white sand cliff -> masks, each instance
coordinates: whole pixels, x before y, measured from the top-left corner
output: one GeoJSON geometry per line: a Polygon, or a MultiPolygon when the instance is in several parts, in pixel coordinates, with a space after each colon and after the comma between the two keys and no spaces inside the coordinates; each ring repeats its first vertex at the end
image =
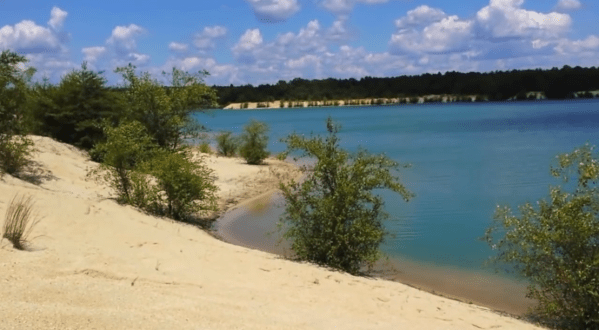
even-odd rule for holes
{"type": "MultiPolygon", "coordinates": [[[[463,303],[427,293],[399,283],[358,277],[331,271],[316,266],[291,262],[270,254],[225,243],[197,228],[144,214],[132,207],[120,205],[110,198],[111,190],[86,178],[86,169],[96,166],[85,153],[47,138],[33,137],[37,150],[34,155],[40,181],[34,184],[6,175],[0,180],[0,221],[4,221],[4,212],[15,193],[32,195],[36,202],[36,209],[43,218],[32,234],[31,251],[17,251],[5,239],[0,245],[0,329],[292,329],[539,329],[534,325],[497,314],[485,308],[463,303]]],[[[207,156],[207,164],[215,170],[221,205],[231,205],[275,187],[269,168],[275,168],[281,173],[290,173],[292,167],[270,159],[269,166],[250,166],[237,159],[207,156]]]]}

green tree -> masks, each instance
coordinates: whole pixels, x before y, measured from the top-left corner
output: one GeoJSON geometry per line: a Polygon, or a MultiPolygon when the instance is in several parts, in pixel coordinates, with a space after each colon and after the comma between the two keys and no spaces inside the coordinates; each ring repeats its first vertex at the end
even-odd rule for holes
{"type": "Polygon", "coordinates": [[[244,133],[240,136],[241,144],[239,152],[242,157],[246,160],[248,164],[261,164],[265,158],[269,156],[269,152],[267,151],[268,139],[267,133],[269,130],[268,124],[252,119],[248,124],[244,126],[244,133]]]}
{"type": "Polygon", "coordinates": [[[128,66],[116,68],[115,73],[121,73],[125,83],[125,102],[127,109],[127,120],[137,120],[143,124],[159,146],[167,148],[175,149],[182,144],[183,135],[189,136],[201,129],[190,115],[196,110],[206,107],[216,107],[216,93],[204,84],[201,78],[206,72],[194,75],[175,69],[171,75],[171,87],[166,87],[161,84],[146,71],[137,76],[135,71],[136,67],[130,64],[128,66]]]}
{"type": "Polygon", "coordinates": [[[95,72],[87,69],[87,65],[84,61],[80,70],[74,70],[64,76],[59,85],[39,84],[34,89],[32,112],[36,124],[35,132],[42,135],[47,135],[60,141],[90,150],[98,142],[105,139],[101,125],[103,120],[110,120],[113,124],[117,123],[122,111],[121,103],[117,94],[106,86],[106,79],[102,76],[102,72],[95,72]]]}
{"type": "Polygon", "coordinates": [[[351,155],[339,146],[338,131],[340,127],[329,117],[326,124],[329,135],[324,140],[319,136],[307,139],[294,133],[281,141],[287,144],[287,153],[301,151],[306,156],[315,159],[316,163],[311,169],[303,168],[308,174],[303,183],[292,182],[281,186],[286,203],[286,210],[279,223],[279,229],[287,224],[288,228],[283,237],[292,240],[292,248],[298,259],[308,261],[342,270],[352,274],[358,274],[363,266],[369,266],[369,271],[380,256],[379,245],[383,242],[385,233],[382,222],[389,216],[383,210],[384,200],[371,192],[375,189],[387,188],[399,194],[407,201],[413,196],[391,171],[400,167],[397,163],[383,155],[372,155],[363,150],[351,155]]]}
{"type": "Polygon", "coordinates": [[[23,69],[20,67],[27,62],[27,58],[5,49],[0,55],[0,173],[17,174],[29,163],[28,158],[32,142],[25,136],[26,130],[25,119],[26,117],[29,93],[28,83],[35,72],[34,68],[23,69]]]}
{"type": "Polygon", "coordinates": [[[551,172],[553,176],[564,179],[565,187],[558,186],[550,187],[549,198],[537,201],[537,206],[527,203],[518,207],[519,214],[515,216],[508,206],[497,207],[493,223],[487,230],[483,238],[498,253],[489,261],[501,269],[505,264],[510,266],[509,270],[527,279],[529,283],[527,296],[537,300],[538,304],[532,311],[534,316],[551,326],[566,329],[599,329],[599,191],[597,185],[599,177],[599,160],[588,144],[568,154],[558,155],[558,167],[552,167],[551,172]]]}

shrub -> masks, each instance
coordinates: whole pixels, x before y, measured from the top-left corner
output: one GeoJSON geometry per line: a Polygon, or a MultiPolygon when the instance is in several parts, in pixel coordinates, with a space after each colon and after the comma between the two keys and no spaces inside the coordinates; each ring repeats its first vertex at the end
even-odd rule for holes
{"type": "Polygon", "coordinates": [[[0,55],[0,173],[16,174],[24,168],[28,163],[28,158],[30,151],[31,141],[26,138],[25,118],[29,91],[27,84],[35,70],[31,69],[23,70],[20,66],[27,62],[26,58],[15,53],[5,50],[0,55]]]}
{"type": "Polygon", "coordinates": [[[175,153],[166,151],[158,154],[148,163],[149,172],[156,178],[159,189],[164,192],[164,198],[160,202],[166,205],[166,215],[176,220],[186,220],[193,214],[202,211],[216,210],[216,200],[215,193],[217,189],[211,178],[212,170],[199,161],[192,161],[191,155],[188,150],[175,153]]]}
{"type": "Polygon", "coordinates": [[[7,173],[11,175],[16,175],[30,163],[29,157],[31,153],[31,147],[33,143],[30,139],[25,136],[21,135],[9,136],[11,135],[0,135],[0,174],[7,173]]]}
{"type": "Polygon", "coordinates": [[[261,164],[264,159],[269,156],[269,152],[266,150],[268,142],[268,137],[266,134],[269,129],[267,124],[252,119],[244,128],[244,132],[241,136],[241,146],[239,151],[241,156],[246,160],[248,164],[261,164]]]}
{"type": "Polygon", "coordinates": [[[529,203],[519,206],[519,215],[514,215],[509,207],[497,207],[493,223],[487,230],[483,238],[498,254],[489,261],[500,269],[505,269],[504,265],[511,265],[511,271],[529,280],[527,297],[535,299],[539,302],[532,311],[533,316],[553,327],[568,329],[599,329],[599,189],[597,185],[599,178],[599,160],[592,152],[593,148],[586,145],[576,149],[571,153],[558,156],[558,165],[551,170],[553,176],[563,178],[565,182],[572,178],[576,181],[569,184],[571,191],[564,190],[562,186],[550,187],[548,199],[539,200],[536,207],[529,203]]]}
{"type": "Polygon", "coordinates": [[[222,155],[229,157],[234,156],[238,148],[238,142],[236,138],[232,136],[232,132],[226,131],[227,132],[222,132],[216,136],[217,148],[218,152],[222,155]]]}
{"type": "Polygon", "coordinates": [[[7,208],[3,229],[3,237],[10,241],[16,249],[23,250],[26,248],[27,241],[31,232],[35,226],[39,223],[40,219],[36,217],[33,211],[34,203],[31,196],[27,196],[23,195],[19,197],[16,194],[7,208]]]}
{"type": "Polygon", "coordinates": [[[279,229],[285,225],[289,228],[282,237],[292,240],[292,248],[298,259],[308,261],[342,270],[352,274],[359,274],[363,265],[371,268],[381,255],[379,248],[385,233],[382,222],[387,216],[383,209],[384,203],[381,197],[372,194],[372,190],[386,188],[398,193],[407,201],[413,196],[391,173],[391,169],[398,169],[398,164],[383,155],[371,155],[362,150],[352,155],[339,147],[338,128],[329,116],[327,123],[328,136],[325,141],[320,137],[313,137],[309,139],[294,133],[281,141],[287,143],[287,152],[302,151],[303,155],[316,160],[316,164],[310,169],[303,183],[280,184],[286,203],[285,212],[279,222],[279,229]]]}
{"type": "Polygon", "coordinates": [[[208,142],[204,142],[199,145],[199,151],[202,153],[208,154],[212,154],[212,150],[209,143],[208,142]]]}
{"type": "Polygon", "coordinates": [[[103,162],[99,168],[89,173],[94,176],[106,182],[116,190],[119,201],[123,203],[131,203],[133,189],[131,181],[131,172],[140,164],[151,159],[158,146],[153,141],[142,124],[136,121],[126,123],[122,124],[115,128],[107,124],[104,127],[104,131],[107,137],[107,141],[96,145],[93,152],[102,155],[103,162]]]}

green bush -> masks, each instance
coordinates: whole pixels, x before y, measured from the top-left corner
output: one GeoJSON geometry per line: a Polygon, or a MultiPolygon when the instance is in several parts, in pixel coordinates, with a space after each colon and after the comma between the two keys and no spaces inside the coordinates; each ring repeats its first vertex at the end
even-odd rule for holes
{"type": "Polygon", "coordinates": [[[165,211],[166,215],[176,220],[187,220],[194,214],[203,211],[212,211],[216,210],[216,200],[215,193],[217,189],[211,177],[212,170],[199,161],[193,161],[190,153],[187,149],[186,151],[174,153],[168,151],[157,154],[148,164],[149,172],[156,178],[159,189],[164,192],[164,196],[159,203],[165,205],[166,209],[165,211]]]}
{"type": "Polygon", "coordinates": [[[34,203],[31,196],[21,196],[15,195],[8,207],[6,213],[3,228],[3,233],[2,237],[5,238],[13,244],[14,248],[21,250],[25,249],[29,235],[35,226],[40,220],[33,212],[34,203]]]}
{"type": "Polygon", "coordinates": [[[269,152],[266,150],[268,142],[268,137],[267,133],[269,129],[267,124],[252,119],[244,128],[244,131],[240,138],[241,144],[239,152],[242,157],[246,160],[248,164],[261,164],[264,159],[269,156],[269,152]]]}
{"type": "Polygon", "coordinates": [[[28,61],[26,58],[7,50],[0,53],[0,174],[5,173],[13,175],[17,174],[29,163],[28,159],[30,152],[31,141],[25,136],[26,132],[25,122],[27,105],[30,92],[27,86],[27,83],[35,71],[31,69],[24,70],[19,67],[28,61]]]}
{"type": "Polygon", "coordinates": [[[301,151],[303,155],[316,160],[316,164],[307,171],[308,175],[302,183],[280,184],[286,203],[285,212],[279,222],[279,230],[285,225],[288,229],[282,237],[292,240],[292,248],[298,259],[308,261],[342,270],[352,274],[359,274],[363,266],[368,266],[370,270],[380,256],[379,246],[383,241],[385,232],[381,222],[388,216],[383,210],[384,203],[381,197],[372,194],[372,190],[386,188],[398,193],[407,201],[413,196],[391,173],[391,169],[398,169],[398,164],[383,155],[371,155],[362,150],[352,155],[340,148],[337,133],[339,129],[329,116],[327,123],[328,137],[324,140],[320,137],[313,137],[309,139],[294,133],[281,141],[287,143],[287,153],[301,151]]]}
{"type": "Polygon", "coordinates": [[[216,136],[217,148],[218,152],[222,155],[228,157],[235,156],[236,152],[238,148],[238,140],[234,137],[230,131],[225,131],[227,132],[222,132],[216,136]]]}
{"type": "Polygon", "coordinates": [[[99,168],[89,174],[104,181],[116,190],[119,201],[123,203],[132,203],[133,191],[131,179],[131,173],[141,163],[148,161],[152,158],[158,147],[153,141],[142,124],[136,121],[122,124],[115,128],[107,124],[104,125],[104,132],[107,137],[107,141],[97,144],[92,151],[97,154],[102,155],[103,162],[99,168]]]}
{"type": "Polygon", "coordinates": [[[200,144],[199,144],[198,148],[201,153],[210,154],[212,154],[212,150],[209,143],[208,142],[204,142],[200,144]]]}
{"type": "Polygon", "coordinates": [[[11,135],[0,135],[0,174],[7,173],[11,175],[17,175],[26,167],[31,163],[29,158],[31,154],[31,147],[33,143],[30,139],[25,136],[21,135],[9,136],[11,135]]]}
{"type": "Polygon", "coordinates": [[[497,207],[493,223],[487,230],[483,238],[498,254],[489,261],[500,269],[505,269],[504,265],[511,266],[512,271],[528,280],[529,284],[527,296],[539,302],[531,312],[539,320],[552,327],[567,329],[599,329],[599,188],[597,184],[599,179],[599,158],[592,153],[593,147],[586,145],[576,149],[571,153],[558,156],[558,165],[551,170],[553,176],[562,178],[566,182],[574,178],[574,182],[565,184],[568,190],[560,186],[549,188],[549,198],[538,201],[536,206],[529,203],[519,206],[519,215],[514,215],[508,206],[497,207]]]}

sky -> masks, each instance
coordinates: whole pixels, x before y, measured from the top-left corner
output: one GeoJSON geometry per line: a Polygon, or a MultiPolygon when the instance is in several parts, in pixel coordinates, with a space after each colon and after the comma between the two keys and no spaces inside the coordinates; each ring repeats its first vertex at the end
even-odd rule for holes
{"type": "Polygon", "coordinates": [[[170,71],[175,67],[190,72],[206,70],[211,74],[205,80],[210,85],[274,84],[280,80],[305,79],[383,77],[454,71],[467,72],[560,67],[564,65],[588,67],[599,66],[599,3],[595,0],[463,0],[459,1],[419,0],[197,0],[142,1],[116,0],[89,1],[75,0],[0,0],[0,50],[10,49],[26,56],[29,64],[37,69],[36,79],[47,78],[54,82],[86,61],[90,69],[103,72],[110,85],[122,83],[114,68],[132,63],[141,71],[149,72],[158,78],[163,71],[170,71]]]}

